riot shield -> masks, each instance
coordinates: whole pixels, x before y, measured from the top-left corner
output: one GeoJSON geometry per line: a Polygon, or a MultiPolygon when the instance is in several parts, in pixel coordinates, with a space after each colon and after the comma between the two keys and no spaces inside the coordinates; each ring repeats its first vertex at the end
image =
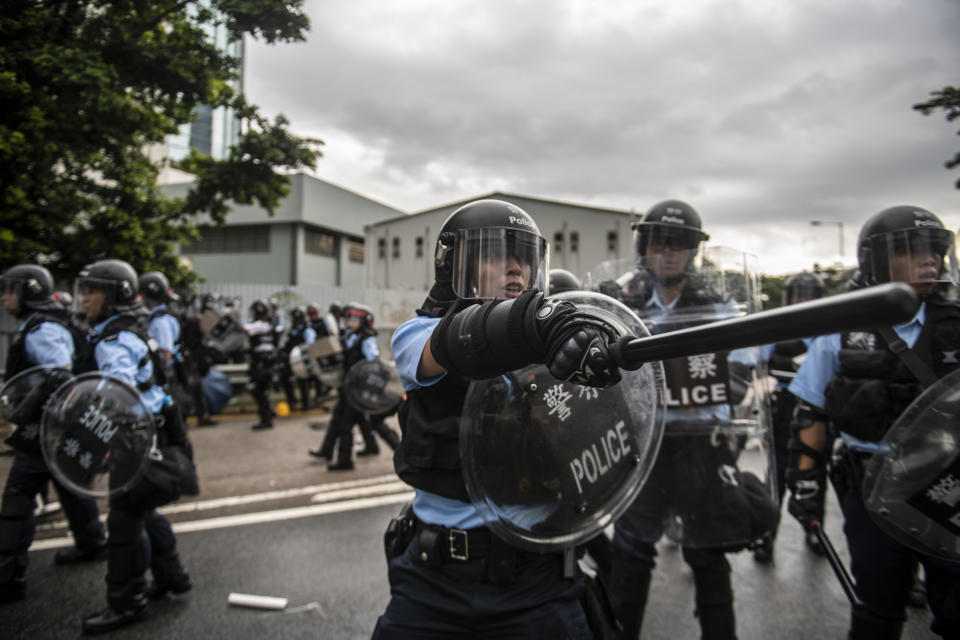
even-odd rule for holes
{"type": "Polygon", "coordinates": [[[315,376],[319,374],[319,368],[315,360],[307,355],[307,350],[302,349],[298,346],[294,346],[290,351],[288,359],[291,371],[296,378],[303,379],[307,379],[315,376]]]}
{"type": "Polygon", "coordinates": [[[43,366],[36,366],[21,372],[6,382],[0,391],[0,409],[5,420],[12,425],[13,430],[6,442],[16,449],[32,455],[40,456],[40,427],[44,406],[51,393],[58,387],[73,376],[68,369],[43,366]]]}
{"type": "MultiPolygon", "coordinates": [[[[665,431],[658,458],[637,500],[621,518],[619,525],[641,540],[653,543],[665,534],[687,548],[741,548],[773,530],[779,518],[769,393],[773,387],[758,346],[664,360],[665,392],[661,412],[665,431]]],[[[613,281],[621,284],[620,296],[655,334],[707,324],[759,311],[759,288],[752,256],[724,247],[709,247],[686,263],[686,272],[666,283],[657,277],[655,269],[632,266],[618,277],[610,277],[625,266],[623,262],[603,265],[590,271],[591,285],[613,281]]]]}
{"type": "MultiPolygon", "coordinates": [[[[540,551],[572,546],[597,535],[626,509],[638,492],[653,463],[662,433],[662,423],[657,411],[662,398],[662,370],[659,363],[649,363],[635,371],[623,371],[623,382],[611,388],[586,387],[553,378],[545,366],[535,365],[491,379],[470,383],[461,417],[460,454],[466,489],[486,522],[502,539],[523,548],[540,551]]],[[[593,308],[625,335],[649,335],[642,323],[624,305],[602,294],[570,291],[554,296],[593,308]]]]}
{"type": "Polygon", "coordinates": [[[92,497],[112,495],[133,487],[142,474],[149,455],[155,449],[156,429],[153,416],[143,403],[137,390],[119,378],[102,372],[90,372],[76,377],[61,386],[51,395],[44,411],[40,435],[43,455],[52,474],[71,492],[92,497]]]}
{"type": "Polygon", "coordinates": [[[893,538],[920,552],[952,561],[960,561],[960,370],[956,370],[929,387],[903,413],[881,441],[878,452],[865,464],[862,492],[867,509],[876,524],[893,538]]]}
{"type": "Polygon", "coordinates": [[[396,411],[403,399],[404,390],[398,374],[394,367],[379,359],[359,361],[351,367],[344,378],[342,389],[348,402],[357,410],[369,415],[389,415],[396,411]]]}

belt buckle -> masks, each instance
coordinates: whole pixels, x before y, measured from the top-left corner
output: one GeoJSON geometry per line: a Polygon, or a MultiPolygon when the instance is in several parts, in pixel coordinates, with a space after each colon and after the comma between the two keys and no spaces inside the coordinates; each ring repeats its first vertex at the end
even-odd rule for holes
{"type": "Polygon", "coordinates": [[[466,561],[469,557],[468,535],[466,531],[458,529],[451,528],[448,535],[449,549],[450,557],[455,560],[466,561]],[[462,545],[462,552],[458,552],[458,547],[462,545]],[[462,544],[458,545],[458,541],[462,539],[462,544]]]}

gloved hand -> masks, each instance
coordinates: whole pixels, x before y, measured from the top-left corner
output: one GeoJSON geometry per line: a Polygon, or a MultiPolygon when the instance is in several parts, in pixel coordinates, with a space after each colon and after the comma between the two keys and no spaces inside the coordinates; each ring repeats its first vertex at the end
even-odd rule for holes
{"type": "Polygon", "coordinates": [[[620,337],[616,329],[599,317],[589,312],[578,309],[574,303],[544,297],[535,312],[537,329],[545,348],[545,363],[554,377],[583,385],[599,387],[613,386],[621,380],[621,375],[612,353],[613,345],[620,337]]]}
{"type": "Polygon", "coordinates": [[[598,292],[616,299],[620,299],[622,295],[621,286],[616,281],[611,279],[612,280],[604,280],[598,284],[598,292]]]}
{"type": "Polygon", "coordinates": [[[786,471],[786,482],[791,494],[788,503],[788,511],[803,527],[805,531],[809,531],[813,522],[822,522],[824,514],[824,502],[826,486],[826,473],[821,469],[817,468],[802,470],[791,468],[786,471]]]}

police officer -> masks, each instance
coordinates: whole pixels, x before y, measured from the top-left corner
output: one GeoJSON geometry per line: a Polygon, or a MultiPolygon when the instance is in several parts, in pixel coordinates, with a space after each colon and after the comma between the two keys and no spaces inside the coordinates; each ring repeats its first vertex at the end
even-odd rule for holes
{"type": "Polygon", "coordinates": [[[577,290],[581,289],[581,282],[573,273],[567,270],[558,268],[550,269],[549,276],[549,291],[550,295],[558,294],[564,292],[577,290]]]}
{"type": "Polygon", "coordinates": [[[243,324],[243,330],[248,336],[250,356],[249,365],[249,375],[253,388],[252,394],[257,404],[260,421],[252,426],[252,430],[273,429],[273,419],[275,415],[268,396],[273,378],[274,361],[276,353],[276,335],[274,325],[270,319],[270,312],[266,303],[261,300],[255,300],[250,306],[249,310],[251,321],[243,324]]]}
{"type": "MultiPolygon", "coordinates": [[[[307,347],[316,340],[316,331],[307,321],[306,311],[299,307],[294,307],[290,312],[290,327],[283,345],[280,351],[281,362],[280,373],[280,382],[286,396],[288,405],[292,408],[296,406],[296,400],[292,383],[293,374],[290,363],[290,353],[294,347],[301,347],[305,354],[307,347]]],[[[301,398],[301,404],[303,411],[308,411],[310,407],[309,398],[310,378],[298,378],[297,381],[301,398]]]]}
{"type": "Polygon", "coordinates": [[[436,281],[417,317],[402,324],[392,336],[392,349],[407,395],[399,415],[404,436],[394,457],[396,473],[415,489],[413,539],[394,540],[395,555],[388,564],[392,596],[374,631],[373,638],[454,637],[590,638],[591,634],[580,601],[583,580],[573,571],[564,576],[562,554],[526,553],[499,539],[486,527],[479,511],[470,503],[461,472],[459,454],[459,420],[469,380],[489,378],[534,363],[546,363],[555,377],[593,386],[614,385],[621,377],[609,347],[617,332],[585,310],[544,296],[547,244],[531,217],[517,206],[498,200],[479,200],[460,207],[447,218],[440,231],[435,254],[436,281]]]}
{"type": "MultiPolygon", "coordinates": [[[[54,559],[58,565],[101,559],[106,545],[103,527],[98,518],[98,509],[94,500],[75,496],[53,478],[45,463],[40,449],[38,424],[42,414],[42,404],[64,377],[52,376],[35,396],[23,399],[26,406],[16,408],[24,417],[18,421],[18,428],[7,441],[15,450],[13,462],[6,483],[0,508],[0,604],[21,600],[26,596],[26,571],[28,564],[28,549],[32,542],[35,528],[34,505],[35,496],[45,491],[48,481],[52,480],[74,536],[74,546],[57,552],[54,559]]],[[[71,370],[77,349],[66,315],[59,302],[53,298],[53,280],[47,268],[32,264],[21,264],[10,268],[0,278],[0,292],[4,309],[20,321],[16,337],[9,350],[5,366],[7,380],[34,366],[54,367],[71,370]]]]}
{"type": "MultiPolygon", "coordinates": [[[[786,488],[785,477],[788,462],[787,445],[790,435],[790,426],[795,405],[795,397],[786,390],[795,375],[800,360],[807,350],[812,338],[805,338],[768,345],[761,350],[767,360],[769,373],[776,379],[776,386],[771,399],[773,430],[773,440],[776,462],[778,500],[781,505],[786,488]]],[[[826,287],[822,278],[814,273],[804,272],[790,276],[785,282],[782,294],[782,305],[785,306],[821,298],[826,294],[826,287]]],[[[777,529],[760,539],[754,550],[754,558],[761,563],[771,563],[777,529]]],[[[819,556],[825,554],[814,531],[806,530],[805,541],[808,548],[819,556]]],[[[819,511],[823,514],[823,504],[819,511]]]]}
{"type": "Polygon", "coordinates": [[[828,423],[834,426],[841,438],[832,477],[844,519],[844,528],[857,592],[864,606],[852,609],[849,639],[899,639],[906,616],[905,607],[918,559],[924,568],[928,603],[933,614],[932,631],[945,638],[960,638],[960,565],[945,562],[906,548],[877,527],[867,513],[861,493],[861,479],[865,461],[876,451],[877,444],[903,411],[929,382],[947,374],[958,366],[953,356],[960,347],[960,304],[944,297],[951,282],[954,265],[954,238],[934,213],[916,206],[895,206],[879,212],[864,223],[858,238],[858,270],[852,286],[866,287],[888,282],[906,282],[921,296],[922,306],[908,324],[816,337],[788,390],[798,398],[794,421],[795,436],[790,445],[792,460],[786,477],[791,494],[787,507],[806,529],[821,518],[829,447],[828,423]]]}
{"type": "MultiPolygon", "coordinates": [[[[186,436],[178,410],[158,383],[162,381],[162,367],[159,354],[149,346],[151,341],[140,325],[141,305],[138,299],[138,275],[125,261],[111,259],[94,262],[81,271],[78,282],[82,307],[91,326],[89,361],[77,366],[84,371],[95,370],[118,377],[140,391],[142,403],[156,416],[158,442],[187,446],[186,436]]],[[[183,593],[191,588],[192,583],[180,563],[174,534],[168,520],[131,492],[111,496],[108,529],[107,607],[83,620],[83,631],[87,633],[106,632],[140,620],[147,614],[147,595],[161,595],[169,591],[183,593]],[[148,559],[155,583],[148,588],[145,577],[148,559]]]]}
{"type": "MultiPolygon", "coordinates": [[[[348,402],[341,387],[328,427],[323,444],[319,449],[310,449],[309,453],[317,457],[331,458],[336,446],[337,461],[327,466],[330,471],[352,470],[353,426],[360,425],[369,432],[365,435],[366,455],[372,454],[377,445],[362,413],[348,402]]],[[[372,310],[368,307],[359,303],[351,302],[343,308],[344,321],[346,330],[343,336],[344,354],[344,371],[363,360],[376,360],[380,354],[376,339],[377,331],[373,328],[374,318],[372,310]]]]}
{"type": "MultiPolygon", "coordinates": [[[[729,514],[710,515],[709,508],[726,509],[720,471],[735,467],[738,443],[710,432],[698,436],[698,425],[721,423],[730,418],[730,405],[742,398],[746,388],[736,388],[733,374],[726,380],[715,380],[721,386],[729,383],[731,396],[718,398],[702,406],[686,405],[680,400],[685,382],[689,363],[686,358],[663,362],[675,408],[666,411],[665,434],[656,462],[642,492],[616,523],[611,549],[612,560],[611,595],[623,638],[635,639],[639,636],[657,553],[655,543],[680,518],[683,528],[679,539],[684,559],[692,569],[695,588],[696,613],[704,639],[733,639],[736,635],[730,567],[725,555],[727,548],[713,542],[726,536],[720,523],[731,518],[729,514]]],[[[697,318],[714,318],[733,315],[732,302],[715,291],[698,273],[694,263],[700,244],[708,239],[696,210],[685,201],[667,200],[652,207],[634,227],[637,270],[622,289],[614,292],[652,327],[654,333],[698,322],[697,318]]],[[[751,367],[749,351],[732,351],[726,362],[731,373],[751,367]]],[[[776,517],[771,506],[768,521],[771,526],[776,517]]],[[[761,514],[744,513],[745,520],[761,514]]]]}

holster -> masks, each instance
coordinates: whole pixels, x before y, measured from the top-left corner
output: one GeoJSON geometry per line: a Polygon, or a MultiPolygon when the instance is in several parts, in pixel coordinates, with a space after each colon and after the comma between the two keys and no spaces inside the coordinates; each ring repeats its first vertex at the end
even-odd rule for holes
{"type": "Polygon", "coordinates": [[[830,480],[838,496],[842,497],[849,491],[854,490],[858,492],[862,482],[863,470],[862,461],[864,457],[857,452],[850,450],[840,443],[834,453],[829,472],[830,480]]]}
{"type": "Polygon", "coordinates": [[[384,546],[387,562],[396,557],[402,555],[413,539],[416,519],[413,513],[412,501],[404,504],[397,516],[391,519],[384,534],[384,546]]]}

